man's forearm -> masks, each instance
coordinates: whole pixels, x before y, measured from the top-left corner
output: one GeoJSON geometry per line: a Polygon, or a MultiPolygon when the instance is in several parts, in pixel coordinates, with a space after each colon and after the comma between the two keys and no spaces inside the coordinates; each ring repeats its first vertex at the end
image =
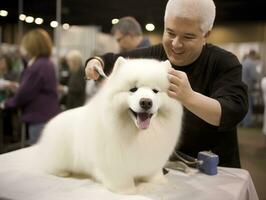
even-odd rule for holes
{"type": "Polygon", "coordinates": [[[215,99],[208,97],[196,92],[193,92],[193,94],[186,102],[182,102],[184,107],[185,107],[194,114],[208,123],[215,126],[219,126],[220,125],[221,115],[222,114],[221,107],[220,103],[215,99]]]}

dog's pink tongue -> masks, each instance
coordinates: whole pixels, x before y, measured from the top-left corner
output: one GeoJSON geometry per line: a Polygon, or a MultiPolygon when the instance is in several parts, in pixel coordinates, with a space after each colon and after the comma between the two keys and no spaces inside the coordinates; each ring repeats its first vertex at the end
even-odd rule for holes
{"type": "Polygon", "coordinates": [[[149,126],[150,122],[150,118],[148,113],[139,113],[137,116],[137,122],[140,129],[147,129],[149,126]]]}

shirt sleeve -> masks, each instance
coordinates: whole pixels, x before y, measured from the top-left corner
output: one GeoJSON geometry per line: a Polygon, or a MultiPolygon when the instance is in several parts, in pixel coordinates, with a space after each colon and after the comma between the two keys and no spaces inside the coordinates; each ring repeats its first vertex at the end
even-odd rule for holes
{"type": "Polygon", "coordinates": [[[238,60],[235,56],[230,54],[229,56],[225,56],[220,59],[217,64],[215,75],[216,75],[212,90],[212,95],[211,97],[218,100],[221,106],[222,112],[220,125],[218,130],[222,131],[227,130],[235,127],[244,117],[247,112],[248,108],[248,104],[247,87],[242,81],[242,66],[238,60]]]}
{"type": "Polygon", "coordinates": [[[41,75],[41,74],[39,67],[38,69],[27,69],[30,70],[26,73],[24,73],[24,76],[20,85],[14,96],[11,98],[6,100],[5,105],[5,107],[10,108],[16,107],[23,106],[28,103],[34,98],[35,98],[43,84],[43,79],[41,75]]]}

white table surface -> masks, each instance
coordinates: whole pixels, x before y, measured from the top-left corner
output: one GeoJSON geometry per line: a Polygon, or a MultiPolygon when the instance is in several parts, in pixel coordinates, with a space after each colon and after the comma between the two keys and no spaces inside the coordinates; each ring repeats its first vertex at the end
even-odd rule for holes
{"type": "Polygon", "coordinates": [[[194,171],[190,174],[186,174],[182,172],[171,170],[166,176],[169,182],[165,185],[151,185],[137,195],[125,195],[112,193],[100,185],[88,179],[68,178],[62,178],[42,173],[30,166],[28,160],[36,149],[33,147],[23,149],[0,155],[0,199],[15,200],[102,200],[176,200],[259,200],[251,178],[249,172],[243,169],[227,168],[219,168],[216,176],[211,176],[198,172],[194,171]]]}

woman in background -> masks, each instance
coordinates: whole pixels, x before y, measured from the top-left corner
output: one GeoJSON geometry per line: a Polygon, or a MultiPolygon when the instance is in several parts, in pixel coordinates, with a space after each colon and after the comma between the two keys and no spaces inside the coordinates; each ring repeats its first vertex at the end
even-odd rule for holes
{"type": "Polygon", "coordinates": [[[46,31],[42,29],[34,29],[25,35],[22,40],[21,47],[22,53],[29,60],[26,69],[22,72],[21,81],[19,87],[15,94],[12,98],[6,100],[1,106],[5,108],[21,107],[22,121],[28,125],[29,139],[30,144],[36,143],[46,122],[57,114],[59,113],[59,106],[57,92],[57,83],[55,71],[55,67],[50,58],[52,50],[52,43],[51,39],[46,31]]]}
{"type": "Polygon", "coordinates": [[[82,57],[80,52],[76,50],[72,50],[67,53],[66,58],[67,66],[68,64],[70,74],[69,79],[67,85],[59,85],[59,89],[58,87],[59,92],[64,94],[65,96],[66,94],[66,109],[70,109],[75,108],[81,106],[85,103],[86,95],[85,91],[86,92],[85,88],[86,86],[86,82],[84,78],[85,75],[82,63],[82,57]]]}

